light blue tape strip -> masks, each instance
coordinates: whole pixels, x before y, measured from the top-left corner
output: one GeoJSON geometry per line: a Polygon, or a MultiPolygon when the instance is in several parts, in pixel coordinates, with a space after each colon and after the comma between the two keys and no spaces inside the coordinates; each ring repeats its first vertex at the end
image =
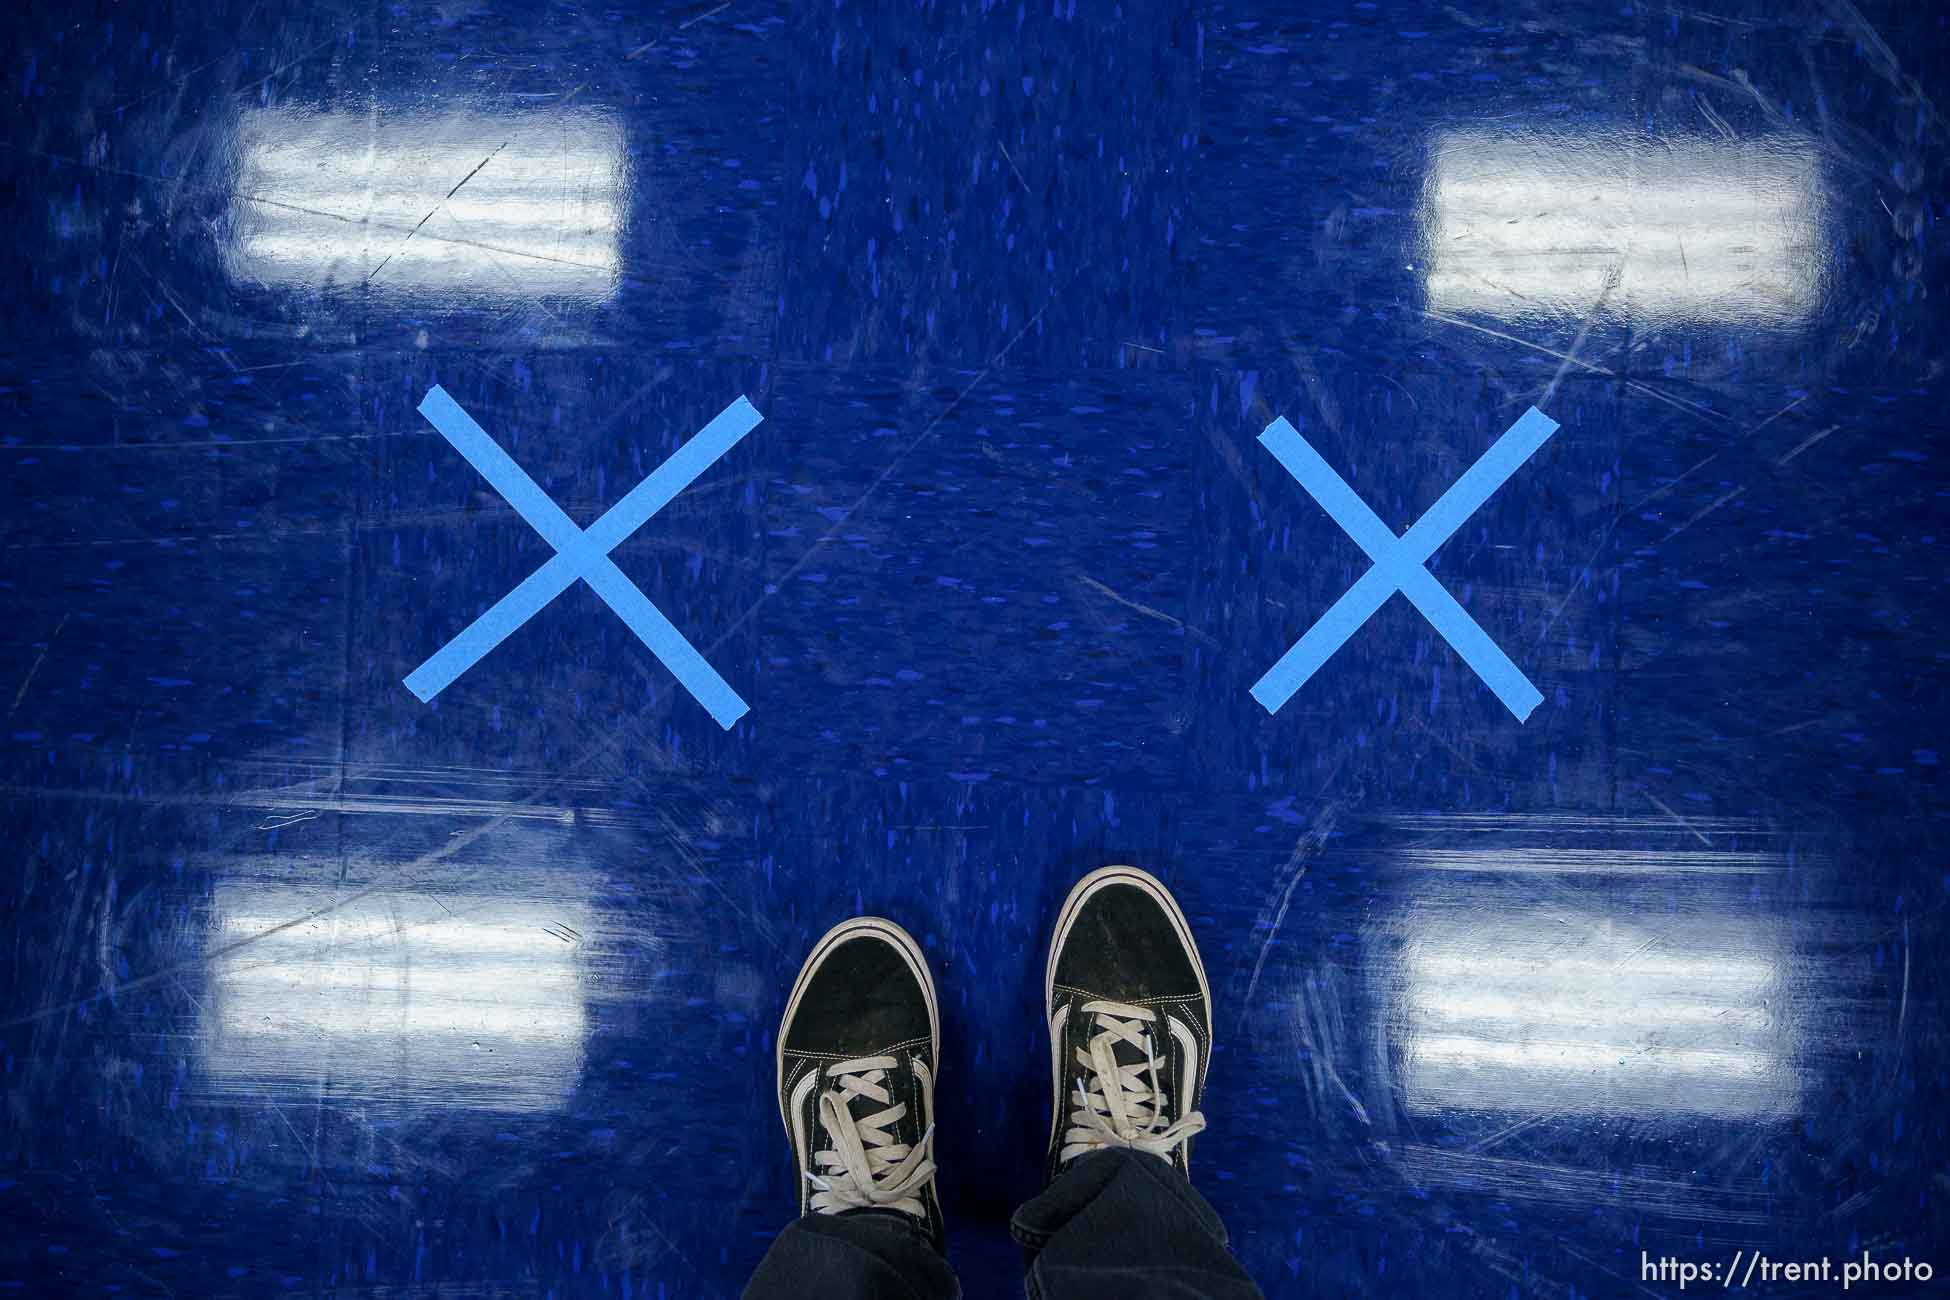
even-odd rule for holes
{"type": "Polygon", "coordinates": [[[620,570],[605,556],[584,578],[724,729],[730,729],[748,710],[748,706],[690,643],[620,570]]]}
{"type": "Polygon", "coordinates": [[[1378,566],[1362,576],[1251,688],[1251,694],[1270,713],[1276,713],[1291,697],[1398,589],[1391,577],[1378,566]]]}
{"type": "Polygon", "coordinates": [[[1280,415],[1261,434],[1258,439],[1374,562],[1380,563],[1400,546],[1400,540],[1288,421],[1280,415]]]}
{"type": "Polygon", "coordinates": [[[608,554],[748,434],[763,418],[744,396],[737,398],[587,530],[578,527],[442,388],[435,385],[421,402],[420,411],[558,553],[410,674],[404,684],[422,701],[430,700],[579,578],[586,580],[723,728],[729,729],[749,708],[671,623],[608,558],[608,554]]]}
{"type": "Polygon", "coordinates": [[[1521,722],[1543,700],[1540,691],[1422,565],[1561,426],[1532,406],[1484,453],[1403,536],[1398,539],[1292,425],[1279,416],[1262,433],[1259,439],[1376,565],[1353,585],[1251,689],[1254,698],[1273,714],[1399,589],[1521,722]]]}
{"type": "Polygon", "coordinates": [[[1405,539],[1416,564],[1422,563],[1472,515],[1559,429],[1559,424],[1532,406],[1471,466],[1407,532],[1405,539]]]}
{"type": "Polygon", "coordinates": [[[559,553],[474,621],[404,679],[405,686],[423,702],[430,700],[575,582],[580,575],[574,560],[559,553]]]}

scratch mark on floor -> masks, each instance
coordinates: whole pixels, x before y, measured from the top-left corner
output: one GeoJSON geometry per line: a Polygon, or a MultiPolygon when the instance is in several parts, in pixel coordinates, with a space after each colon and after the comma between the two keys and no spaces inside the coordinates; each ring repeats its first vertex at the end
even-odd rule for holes
{"type": "MultiPolygon", "coordinates": [[[[391,222],[355,216],[283,201],[256,194],[240,192],[234,196],[239,200],[319,218],[333,220],[356,226],[366,226],[376,230],[410,233],[419,227],[407,227],[391,222]]],[[[436,233],[422,238],[512,257],[523,258],[587,270],[608,270],[612,268],[526,249],[508,248],[478,240],[436,233]]],[[[635,274],[625,265],[622,269],[624,274],[635,274]]],[[[140,173],[114,173],[136,175],[140,173]]]]}
{"type": "Polygon", "coordinates": [[[1106,585],[1086,575],[1076,574],[1077,580],[1110,599],[1147,617],[1181,629],[1216,648],[1220,648],[1221,644],[1217,639],[1171,615],[1144,604],[1124,597],[1106,585]]]}
{"type": "Polygon", "coordinates": [[[1415,1144],[1404,1144],[1397,1153],[1403,1171],[1413,1180],[1447,1186],[1489,1188],[1501,1199],[1532,1202],[1580,1204],[1631,1204],[1650,1214],[1731,1224],[1764,1224],[1771,1221],[1763,1189],[1731,1183],[1706,1188],[1686,1179],[1595,1170],[1534,1160],[1482,1156],[1415,1144]]]}
{"type": "Polygon", "coordinates": [[[437,214],[454,195],[485,167],[507,146],[508,141],[503,141],[452,187],[443,198],[408,231],[398,247],[387,255],[364,279],[369,284],[379,273],[419,232],[422,227],[437,214]]]}
{"type": "Polygon", "coordinates": [[[1670,541],[1725,504],[1743,494],[1746,489],[1744,485],[1721,496],[1684,523],[1674,529],[1662,539],[1662,544],[1670,541]]]}
{"type": "Polygon", "coordinates": [[[1308,978],[1303,987],[1302,1000],[1305,1009],[1302,1018],[1301,1032],[1309,1057],[1315,1080],[1315,1094],[1325,1093],[1320,1082],[1331,1082],[1355,1116],[1363,1125],[1372,1126],[1372,1120],[1365,1106],[1346,1084],[1333,1061],[1337,1044],[1331,1041],[1330,1030],[1336,1026],[1329,1016],[1324,995],[1313,978],[1308,978]]]}
{"type": "Polygon", "coordinates": [[[1536,1126],[1556,1116],[1554,1111],[1528,1116],[1471,1144],[1464,1150],[1470,1154],[1478,1154],[1525,1130],[1536,1126]]]}
{"type": "Polygon", "coordinates": [[[1785,465],[1805,451],[1830,435],[1841,427],[1838,423],[1819,431],[1803,441],[1779,459],[1776,464],[1785,465]]]}
{"type": "Polygon", "coordinates": [[[1376,372],[1376,377],[1391,385],[1403,394],[1418,413],[1420,409],[1419,402],[1412,391],[1392,376],[1384,372],[1376,372]]]}
{"type": "MultiPolygon", "coordinates": [[[[713,9],[678,24],[672,31],[681,31],[718,13],[729,7],[731,0],[725,0],[713,9]]],[[[656,47],[665,37],[660,36],[628,52],[624,57],[624,61],[632,61],[656,47]]]]}
{"type": "Polygon", "coordinates": [[[1735,68],[1731,77],[1722,77],[1690,63],[1679,63],[1674,69],[1679,75],[1750,97],[1772,124],[1783,129],[1792,129],[1792,122],[1750,80],[1743,69],[1735,68]]]}
{"type": "Polygon", "coordinates": [[[307,360],[292,361],[277,363],[269,363],[258,365],[239,367],[237,372],[242,373],[287,368],[313,363],[307,360]]]}
{"type": "Polygon", "coordinates": [[[1591,308],[1587,313],[1565,356],[1538,401],[1539,407],[1548,405],[1568,367],[1577,360],[1577,355],[1593,323],[1609,295],[1618,284],[1622,276],[1623,261],[1622,257],[1612,268],[1591,308]]]}
{"type": "Polygon", "coordinates": [[[1693,834],[1702,844],[1711,845],[1711,840],[1683,817],[1657,797],[1645,790],[1646,797],[1665,814],[1693,834]]]}
{"type": "Polygon", "coordinates": [[[1900,1002],[1897,1032],[1899,1059],[1906,1022],[1907,1001],[1909,994],[1911,967],[1911,947],[1908,922],[1906,917],[1903,926],[1904,959],[1903,982],[1900,1002]]]}
{"type": "Polygon", "coordinates": [[[1828,1212],[1828,1217],[1839,1219],[1847,1218],[1863,1209],[1880,1189],[1876,1188],[1867,1188],[1843,1201],[1828,1212]]]}
{"type": "Polygon", "coordinates": [[[1636,513],[1646,505],[1669,492],[1695,472],[1709,464],[1716,458],[1718,453],[1713,453],[1696,463],[1668,482],[1641,499],[1628,508],[1626,513],[1636,513]]]}
{"type": "MultiPolygon", "coordinates": [[[[161,278],[156,275],[140,260],[131,255],[130,260],[151,282],[194,332],[213,344],[218,344],[219,340],[191,316],[161,278]]],[[[220,346],[216,353],[232,370],[236,371],[236,363],[220,346]]]]}
{"type": "Polygon", "coordinates": [[[1519,345],[1558,359],[1567,364],[1573,364],[1588,372],[1609,377],[1616,377],[1615,372],[1604,366],[1582,360],[1571,353],[1558,351],[1511,334],[1431,310],[1425,310],[1423,314],[1428,317],[1449,324],[1472,330],[1519,345]]]}
{"type": "Polygon", "coordinates": [[[1709,122],[1717,130],[1729,141],[1736,141],[1737,137],[1730,127],[1715,110],[1703,94],[1695,92],[1694,99],[1696,106],[1709,122]]]}
{"type": "MultiPolygon", "coordinates": [[[[1579,359],[1572,355],[1513,335],[1439,312],[1425,309],[1422,313],[1425,317],[1492,336],[1567,362],[1592,373],[1617,379],[1617,373],[1607,367],[1579,359]]],[[[1626,387],[1692,416],[1724,422],[1726,417],[1708,407],[1676,397],[1636,380],[1624,379],[1626,387]]]]}
{"type": "Polygon", "coordinates": [[[1537,636],[1538,643],[1542,644],[1572,598],[1589,580],[1592,568],[1618,524],[1621,515],[1614,517],[1605,529],[1577,577],[1568,586],[1565,597],[1557,605],[1537,636]]]}
{"type": "MultiPolygon", "coordinates": [[[[390,232],[405,232],[411,228],[399,224],[311,207],[213,184],[182,186],[181,178],[162,176],[126,168],[112,167],[85,159],[0,141],[0,151],[12,152],[80,168],[100,175],[125,177],[161,186],[178,186],[192,193],[209,194],[323,219],[390,232]]],[[[423,239],[591,271],[607,271],[615,268],[525,249],[509,248],[445,234],[422,235],[423,239]]],[[[641,274],[627,264],[620,268],[625,277],[640,281],[641,274]]],[[[215,337],[204,333],[215,343],[215,337]]]]}
{"type": "MultiPolygon", "coordinates": [[[[258,1099],[271,1110],[284,1125],[307,1157],[309,1169],[323,1173],[313,1145],[307,1141],[291,1122],[284,1107],[279,1105],[261,1079],[234,1061],[229,1066],[258,1089],[258,1099]]],[[[202,1001],[193,994],[180,978],[171,977],[176,989],[197,1011],[199,1015],[208,1018],[208,1012],[202,1001]]],[[[330,1180],[326,1180],[327,1187],[331,1185],[330,1180]]]]}
{"type": "Polygon", "coordinates": [[[1026,181],[1006,147],[1006,143],[998,135],[998,144],[1005,159],[1008,163],[1011,171],[1022,186],[1025,194],[1033,194],[1026,181]]]}
{"type": "MultiPolygon", "coordinates": [[[[1307,873],[1312,859],[1323,849],[1347,800],[1330,801],[1314,819],[1314,824],[1299,837],[1281,871],[1294,873],[1281,890],[1277,906],[1267,923],[1266,934],[1260,946],[1241,1006],[1250,1008],[1268,956],[1286,915],[1294,890],[1307,873]]],[[[1322,790],[1331,789],[1339,768],[1329,778],[1322,790]]],[[[1242,1009],[1240,1025],[1243,1030],[1248,1011],[1242,1009]]],[[[1261,917],[1265,918],[1267,909],[1262,906],[1261,917]]]]}
{"type": "Polygon", "coordinates": [[[1804,394],[1755,426],[1752,432],[1757,433],[1771,423],[1807,400],[1808,395],[1804,394]]]}
{"type": "Polygon", "coordinates": [[[1623,384],[1629,389],[1670,406],[1674,409],[1701,419],[1725,423],[1728,417],[1702,404],[1677,397],[1636,380],[1626,379],[1623,384]]]}
{"type": "Polygon", "coordinates": [[[64,615],[24,677],[10,708],[6,719],[11,720],[17,711],[40,668],[51,650],[52,646],[71,617],[71,613],[64,615]]]}
{"type": "Polygon", "coordinates": [[[279,830],[305,822],[317,819],[323,815],[318,811],[306,811],[283,817],[280,821],[280,815],[274,814],[258,825],[257,829],[265,831],[279,830]]]}
{"type": "MultiPolygon", "coordinates": [[[[1422,732],[1448,751],[1471,770],[1480,773],[1483,769],[1463,751],[1445,737],[1436,732],[1421,716],[1410,716],[1409,725],[1422,732]]],[[[1559,605],[1560,613],[1563,605],[1559,605]]]]}

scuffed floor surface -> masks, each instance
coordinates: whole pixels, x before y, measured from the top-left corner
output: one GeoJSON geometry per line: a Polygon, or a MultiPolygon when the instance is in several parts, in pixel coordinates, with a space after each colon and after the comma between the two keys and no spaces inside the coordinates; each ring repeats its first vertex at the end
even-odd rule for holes
{"type": "Polygon", "coordinates": [[[939,1155],[953,1257],[975,1297],[1020,1286],[1003,1219],[1036,1185],[1049,1105],[1039,980],[1052,909],[1082,871],[1120,860],[1160,873],[1192,915],[1217,995],[1217,1046],[1193,1174],[1270,1296],[1678,1296],[1680,1263],[1752,1295],[1833,1295],[1848,1262],[1912,1270],[1854,1295],[1926,1294],[1914,1266],[1950,1270],[1944,1010],[1950,494],[1944,211],[1950,173],[1950,12],[1925,3],[1091,3],[513,5],[138,3],[14,6],[0,64],[0,310],[0,817],[12,864],[0,889],[0,1295],[197,1297],[677,1297],[734,1295],[795,1202],[770,1057],[786,986],[815,935],[858,910],[899,918],[925,945],[945,997],[939,1155]],[[555,552],[416,408],[437,383],[583,528],[742,394],[764,419],[610,554],[750,711],[724,730],[588,584],[572,584],[426,704],[402,680],[555,552]],[[1429,573],[1543,698],[1522,723],[1408,599],[1385,603],[1273,714],[1251,688],[1369,568],[1367,556],[1257,437],[1279,416],[1397,533],[1423,513],[1532,405],[1561,425],[1429,558],[1429,573]],[[1769,1266],[1827,1258],[1830,1282],[1767,1280],[1769,1266]]]}

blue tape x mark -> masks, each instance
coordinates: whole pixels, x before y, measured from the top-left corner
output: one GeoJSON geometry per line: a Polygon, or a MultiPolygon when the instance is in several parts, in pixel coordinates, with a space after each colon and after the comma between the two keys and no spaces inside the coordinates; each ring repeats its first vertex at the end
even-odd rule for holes
{"type": "Polygon", "coordinates": [[[1543,696],[1424,566],[1427,559],[1561,427],[1532,406],[1401,538],[1390,530],[1283,416],[1275,419],[1258,439],[1375,563],[1250,690],[1269,713],[1276,713],[1328,658],[1398,590],[1406,596],[1520,721],[1526,720],[1543,696]]]}
{"type": "Polygon", "coordinates": [[[422,702],[430,700],[579,578],[587,582],[725,730],[748,711],[748,706],[670,622],[608,558],[610,553],[751,431],[763,418],[743,395],[729,405],[588,529],[580,529],[441,387],[431,387],[418,410],[558,553],[406,677],[405,684],[422,702]]]}

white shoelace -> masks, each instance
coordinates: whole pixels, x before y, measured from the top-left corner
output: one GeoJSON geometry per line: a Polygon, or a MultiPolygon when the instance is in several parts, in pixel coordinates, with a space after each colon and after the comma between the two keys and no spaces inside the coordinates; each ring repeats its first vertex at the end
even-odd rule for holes
{"type": "MultiPolygon", "coordinates": [[[[807,1180],[818,1190],[809,1200],[812,1211],[833,1214],[856,1208],[885,1208],[924,1218],[927,1212],[919,1195],[936,1172],[931,1157],[932,1124],[911,1149],[889,1128],[907,1114],[906,1103],[895,1104],[885,1084],[888,1072],[900,1064],[892,1055],[837,1062],[826,1069],[828,1085],[819,1098],[818,1117],[833,1146],[815,1153],[819,1172],[806,1171],[807,1180]],[[855,1120],[849,1103],[861,1098],[882,1104],[884,1108],[855,1120]]],[[[919,1060],[912,1067],[926,1074],[919,1060]]]]}
{"type": "Polygon", "coordinates": [[[1158,1017],[1154,1010],[1106,1000],[1083,1002],[1078,1014],[1095,1016],[1098,1031],[1087,1047],[1075,1053],[1084,1073],[1077,1080],[1073,1111],[1059,1160],[1063,1164],[1080,1155],[1114,1146],[1128,1147],[1168,1159],[1179,1145],[1206,1127],[1202,1113],[1193,1110],[1168,1126],[1162,1126],[1169,1098],[1152,1042],[1151,1024],[1158,1017]],[[1146,1053],[1144,1062],[1119,1065],[1113,1050],[1120,1041],[1146,1053]]]}

